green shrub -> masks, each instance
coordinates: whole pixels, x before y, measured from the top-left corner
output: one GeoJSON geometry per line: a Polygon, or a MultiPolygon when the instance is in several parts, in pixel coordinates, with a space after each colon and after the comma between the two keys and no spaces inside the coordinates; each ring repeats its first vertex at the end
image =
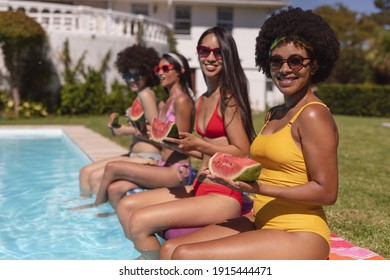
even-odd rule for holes
{"type": "Polygon", "coordinates": [[[123,85],[121,84],[116,80],[115,79],[111,86],[111,93],[107,95],[106,110],[104,110],[108,113],[113,112],[117,112],[121,114],[125,114],[125,110],[131,106],[136,97],[136,93],[131,91],[127,85],[123,85]]]}
{"type": "Polygon", "coordinates": [[[390,86],[366,85],[351,85],[329,84],[323,84],[319,86],[317,94],[328,106],[334,114],[363,116],[390,117],[390,86]]]}

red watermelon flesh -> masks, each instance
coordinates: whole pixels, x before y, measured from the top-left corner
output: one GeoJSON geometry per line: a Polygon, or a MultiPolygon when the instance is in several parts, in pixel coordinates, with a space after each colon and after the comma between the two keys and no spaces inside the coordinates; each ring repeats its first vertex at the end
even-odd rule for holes
{"type": "Polygon", "coordinates": [[[118,128],[122,125],[119,124],[119,114],[116,112],[112,112],[114,113],[111,113],[109,118],[109,122],[113,128],[118,128]]]}
{"type": "Polygon", "coordinates": [[[136,122],[144,122],[145,120],[145,118],[143,108],[138,98],[136,98],[133,103],[131,107],[129,108],[127,112],[131,121],[136,122]]]}
{"type": "Polygon", "coordinates": [[[242,181],[251,182],[257,180],[260,174],[261,166],[258,162],[248,158],[238,157],[225,153],[218,152],[210,158],[208,166],[211,174],[215,174],[220,176],[229,178],[235,181],[242,181]]]}
{"type": "Polygon", "coordinates": [[[170,121],[166,122],[164,122],[161,120],[154,118],[152,122],[152,126],[151,135],[152,140],[156,142],[161,142],[167,137],[175,138],[179,138],[178,130],[176,125],[175,123],[170,121]]]}

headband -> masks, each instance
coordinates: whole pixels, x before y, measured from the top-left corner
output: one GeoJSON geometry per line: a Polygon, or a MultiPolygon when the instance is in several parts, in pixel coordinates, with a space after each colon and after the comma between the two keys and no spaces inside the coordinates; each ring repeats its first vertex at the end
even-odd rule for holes
{"type": "MultiPolygon", "coordinates": [[[[313,47],[303,39],[299,37],[295,36],[293,36],[290,38],[294,41],[298,42],[305,48],[313,52],[313,47]]],[[[282,37],[276,38],[271,45],[269,49],[269,56],[271,56],[272,51],[277,47],[279,43],[286,40],[286,37],[284,36],[282,37]]]]}
{"type": "Polygon", "coordinates": [[[181,67],[184,67],[183,63],[179,56],[173,53],[165,53],[165,55],[167,55],[171,57],[179,63],[181,67]]]}
{"type": "MultiPolygon", "coordinates": [[[[176,54],[174,53],[166,53],[163,55],[167,55],[171,57],[178,62],[181,67],[184,67],[182,59],[176,54]]],[[[187,83],[187,89],[189,93],[189,94],[194,100],[195,96],[195,95],[191,88],[190,88],[187,83]]]]}

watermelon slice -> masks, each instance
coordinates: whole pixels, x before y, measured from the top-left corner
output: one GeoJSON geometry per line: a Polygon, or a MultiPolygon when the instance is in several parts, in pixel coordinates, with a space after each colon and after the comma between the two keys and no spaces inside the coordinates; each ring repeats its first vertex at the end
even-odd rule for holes
{"type": "Polygon", "coordinates": [[[156,142],[163,142],[163,140],[167,137],[175,138],[179,138],[178,130],[176,125],[175,123],[170,121],[166,122],[166,123],[161,120],[154,118],[152,122],[152,126],[151,135],[152,140],[156,142]]]}
{"type": "Polygon", "coordinates": [[[113,128],[118,128],[122,125],[119,124],[119,114],[116,112],[112,112],[114,113],[111,113],[109,118],[109,122],[113,128]]]}
{"type": "Polygon", "coordinates": [[[211,174],[214,174],[232,179],[234,181],[240,181],[251,182],[257,180],[261,170],[261,166],[258,162],[248,158],[236,157],[226,153],[217,152],[210,158],[208,166],[211,174]]]}
{"type": "Polygon", "coordinates": [[[138,98],[136,98],[133,103],[132,105],[127,111],[128,116],[132,122],[137,122],[137,123],[146,121],[145,120],[145,117],[143,108],[138,98]]]}

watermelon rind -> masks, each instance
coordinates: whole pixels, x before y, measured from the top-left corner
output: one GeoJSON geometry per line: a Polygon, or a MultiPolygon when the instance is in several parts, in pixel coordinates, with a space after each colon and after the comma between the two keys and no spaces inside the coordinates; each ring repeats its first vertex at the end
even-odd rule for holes
{"type": "Polygon", "coordinates": [[[127,114],[131,121],[134,122],[145,122],[145,115],[141,104],[138,99],[139,98],[136,98],[133,103],[131,107],[127,110],[127,114]]]}
{"type": "Polygon", "coordinates": [[[252,182],[257,180],[260,174],[261,170],[261,164],[253,160],[248,158],[236,157],[226,153],[218,152],[212,156],[209,161],[208,166],[210,173],[229,178],[234,181],[252,182]],[[233,171],[233,168],[238,169],[238,170],[233,171]]]}
{"type": "Polygon", "coordinates": [[[110,114],[109,121],[112,127],[114,128],[118,128],[122,125],[119,124],[119,114],[116,112],[114,112],[110,114]]]}
{"type": "Polygon", "coordinates": [[[166,123],[158,119],[153,119],[152,123],[151,138],[153,141],[158,142],[160,143],[164,141],[166,137],[175,138],[179,138],[179,134],[178,129],[176,123],[168,121],[166,123]],[[159,128],[163,128],[167,131],[166,132],[161,134],[161,130],[157,129],[159,128]]]}

